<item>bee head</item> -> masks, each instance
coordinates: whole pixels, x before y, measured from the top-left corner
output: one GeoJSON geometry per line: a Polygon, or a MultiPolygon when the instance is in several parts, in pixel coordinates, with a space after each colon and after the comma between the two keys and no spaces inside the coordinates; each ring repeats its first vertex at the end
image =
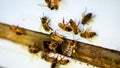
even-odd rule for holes
{"type": "Polygon", "coordinates": [[[91,17],[92,15],[92,13],[88,13],[87,15],[91,17]]]}
{"type": "Polygon", "coordinates": [[[92,31],[91,36],[93,36],[97,35],[94,31],[93,33],[92,31]]]}
{"type": "Polygon", "coordinates": [[[86,36],[82,33],[79,35],[82,37],[86,36]]]}
{"type": "Polygon", "coordinates": [[[47,19],[49,18],[45,16],[41,18],[43,24],[46,23],[47,19]]]}
{"type": "Polygon", "coordinates": [[[52,10],[55,8],[53,7],[49,8],[52,10]]]}
{"type": "Polygon", "coordinates": [[[69,22],[70,24],[74,22],[73,21],[71,18],[69,22]]]}

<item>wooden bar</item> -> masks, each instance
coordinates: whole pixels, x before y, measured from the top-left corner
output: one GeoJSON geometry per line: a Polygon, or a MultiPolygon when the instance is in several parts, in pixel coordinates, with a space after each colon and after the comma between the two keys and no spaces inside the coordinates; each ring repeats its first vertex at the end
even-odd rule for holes
{"type": "MultiPolygon", "coordinates": [[[[93,45],[80,42],[76,41],[74,41],[78,44],[75,47],[75,52],[71,54],[73,55],[69,56],[70,57],[74,59],[76,59],[80,61],[85,62],[89,64],[90,64],[103,68],[120,68],[120,52],[118,51],[108,49],[101,47],[100,47],[93,45]]],[[[48,41],[52,40],[50,39],[50,35],[41,33],[39,32],[37,32],[30,30],[18,27],[19,29],[24,30],[22,34],[21,33],[17,33],[17,34],[13,31],[11,29],[11,25],[7,25],[7,24],[0,23],[0,38],[2,38],[10,40],[14,42],[22,44],[26,46],[35,46],[35,45],[40,49],[38,50],[42,50],[43,52],[44,48],[43,41],[48,41]]],[[[68,41],[71,41],[68,39],[66,39],[64,44],[62,46],[64,47],[62,47],[62,51],[64,51],[67,49],[63,46],[67,46],[68,45],[68,41]]],[[[65,55],[64,53],[61,54],[65,55]]]]}

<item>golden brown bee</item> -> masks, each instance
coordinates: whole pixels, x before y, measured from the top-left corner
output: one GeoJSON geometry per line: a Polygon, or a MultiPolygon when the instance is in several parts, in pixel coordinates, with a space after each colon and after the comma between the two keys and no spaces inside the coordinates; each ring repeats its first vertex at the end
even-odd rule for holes
{"type": "Polygon", "coordinates": [[[18,35],[20,35],[25,34],[25,30],[21,28],[20,28],[17,26],[12,25],[11,27],[10,25],[10,29],[13,30],[11,31],[17,34],[18,35]]]}
{"type": "Polygon", "coordinates": [[[52,63],[51,68],[58,68],[59,65],[65,65],[70,62],[69,61],[68,59],[64,59],[63,61],[63,59],[59,60],[56,58],[56,60],[52,63]]]}
{"type": "Polygon", "coordinates": [[[49,41],[43,41],[43,51],[45,52],[49,52],[50,51],[49,46],[51,42],[49,41]]]}
{"type": "Polygon", "coordinates": [[[47,4],[48,8],[52,9],[51,10],[55,9],[58,10],[59,2],[61,0],[45,0],[45,1],[47,4]]]}
{"type": "Polygon", "coordinates": [[[78,26],[75,21],[74,22],[71,18],[69,22],[73,32],[75,33],[73,34],[77,34],[82,31],[78,28],[78,26]]]}
{"type": "Polygon", "coordinates": [[[57,35],[56,32],[52,32],[50,35],[51,39],[59,43],[62,43],[64,40],[64,36],[60,35],[57,35]]]}
{"type": "Polygon", "coordinates": [[[44,59],[49,62],[54,62],[55,60],[55,58],[54,57],[50,57],[48,54],[51,52],[42,52],[42,56],[41,54],[42,57],[40,58],[44,59]]]}
{"type": "Polygon", "coordinates": [[[52,51],[56,53],[57,50],[56,50],[59,44],[58,43],[53,41],[53,43],[52,41],[49,45],[49,49],[52,50],[54,50],[52,51]]]}
{"type": "Polygon", "coordinates": [[[83,32],[81,32],[80,36],[83,38],[88,38],[86,39],[92,38],[96,36],[97,36],[96,32],[90,32],[90,28],[88,28],[83,32]]]}
{"type": "Polygon", "coordinates": [[[59,64],[64,65],[70,62],[68,61],[70,60],[62,58],[60,60],[57,58],[62,56],[60,55],[58,53],[56,58],[55,55],[52,57],[51,57],[47,54],[50,54],[50,52],[43,52],[42,54],[42,58],[49,62],[52,62],[51,68],[56,68],[59,64]]]}
{"type": "Polygon", "coordinates": [[[77,44],[76,41],[72,40],[70,40],[69,39],[68,44],[65,51],[64,50],[64,54],[68,55],[66,56],[71,56],[71,54],[75,52],[74,49],[77,44]]]}
{"type": "Polygon", "coordinates": [[[62,54],[62,48],[60,44],[58,43],[60,42],[53,41],[49,42],[51,41],[43,41],[43,43],[44,47],[43,45],[44,49],[43,51],[47,52],[52,51],[52,52],[62,54]]]}
{"type": "Polygon", "coordinates": [[[85,14],[86,10],[85,11],[82,15],[82,17],[83,17],[81,22],[83,25],[88,24],[88,22],[92,21],[92,18],[96,16],[91,13],[89,13],[85,14]]]}
{"type": "Polygon", "coordinates": [[[41,22],[43,27],[45,31],[49,31],[53,29],[49,26],[50,19],[49,21],[48,17],[44,16],[41,18],[41,22]]]}
{"type": "Polygon", "coordinates": [[[34,54],[39,52],[40,50],[40,48],[36,45],[34,46],[29,46],[29,51],[30,53],[34,53],[34,54]]]}
{"type": "Polygon", "coordinates": [[[73,30],[72,29],[70,26],[71,25],[67,25],[70,23],[65,24],[64,22],[64,18],[63,21],[63,23],[59,23],[58,26],[62,29],[69,32],[73,30]]]}
{"type": "Polygon", "coordinates": [[[34,54],[38,53],[41,49],[39,45],[38,46],[36,42],[35,41],[33,45],[30,45],[28,46],[29,52],[34,54]]]}
{"type": "Polygon", "coordinates": [[[70,62],[69,61],[68,59],[60,59],[62,60],[58,60],[57,63],[60,64],[64,65],[70,62]]]}

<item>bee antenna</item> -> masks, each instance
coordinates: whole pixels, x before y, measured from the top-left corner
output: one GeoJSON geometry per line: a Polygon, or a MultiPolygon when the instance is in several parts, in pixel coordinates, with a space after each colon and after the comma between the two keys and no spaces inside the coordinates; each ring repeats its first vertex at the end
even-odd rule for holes
{"type": "Polygon", "coordinates": [[[63,25],[65,23],[64,16],[63,18],[63,25]]]}
{"type": "Polygon", "coordinates": [[[84,10],[85,14],[87,12],[87,8],[85,6],[85,12],[84,10]]]}
{"type": "Polygon", "coordinates": [[[43,15],[44,17],[44,13],[43,11],[43,15]]]}
{"type": "Polygon", "coordinates": [[[56,29],[52,31],[56,33],[58,32],[56,31],[60,29],[56,29]]]}

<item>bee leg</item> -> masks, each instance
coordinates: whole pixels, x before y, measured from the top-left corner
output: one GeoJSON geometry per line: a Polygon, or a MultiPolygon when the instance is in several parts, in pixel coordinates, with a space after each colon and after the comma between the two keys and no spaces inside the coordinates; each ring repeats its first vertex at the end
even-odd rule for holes
{"type": "MultiPolygon", "coordinates": [[[[79,31],[77,32],[81,32],[81,30],[82,29],[78,28],[79,31]]],[[[77,27],[79,26],[80,22],[79,20],[77,27]]]]}
{"type": "Polygon", "coordinates": [[[50,30],[52,30],[52,31],[54,30],[50,27],[49,26],[50,30]]]}
{"type": "MultiPolygon", "coordinates": [[[[51,20],[50,19],[47,23],[49,24],[51,20]]],[[[54,30],[50,27],[49,25],[50,30],[54,30]]]]}
{"type": "Polygon", "coordinates": [[[49,24],[51,20],[48,20],[47,24],[49,24]]]}

